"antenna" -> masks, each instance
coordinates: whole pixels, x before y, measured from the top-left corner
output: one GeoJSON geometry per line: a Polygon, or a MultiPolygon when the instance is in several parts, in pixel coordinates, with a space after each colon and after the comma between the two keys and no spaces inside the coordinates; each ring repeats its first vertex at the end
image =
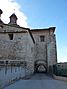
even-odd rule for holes
{"type": "Polygon", "coordinates": [[[15,12],[15,7],[14,9],[14,14],[15,12]]]}

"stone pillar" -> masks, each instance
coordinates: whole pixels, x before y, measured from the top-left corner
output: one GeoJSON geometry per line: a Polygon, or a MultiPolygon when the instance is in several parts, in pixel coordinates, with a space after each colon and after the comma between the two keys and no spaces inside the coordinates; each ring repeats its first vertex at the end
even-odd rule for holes
{"type": "Polygon", "coordinates": [[[30,61],[27,61],[27,64],[25,69],[26,71],[25,70],[26,74],[24,75],[30,75],[34,73],[34,62],[30,61]]]}
{"type": "Polygon", "coordinates": [[[48,67],[48,72],[54,73],[53,72],[53,65],[57,63],[57,54],[56,49],[56,45],[55,41],[50,42],[47,46],[47,55],[48,67]]]}

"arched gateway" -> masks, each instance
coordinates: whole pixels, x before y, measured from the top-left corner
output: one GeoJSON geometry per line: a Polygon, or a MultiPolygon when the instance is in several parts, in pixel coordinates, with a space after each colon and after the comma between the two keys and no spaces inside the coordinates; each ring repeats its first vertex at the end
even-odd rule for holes
{"type": "Polygon", "coordinates": [[[34,67],[35,71],[35,72],[46,73],[47,71],[47,66],[45,61],[43,60],[39,60],[35,61],[34,67]]]}

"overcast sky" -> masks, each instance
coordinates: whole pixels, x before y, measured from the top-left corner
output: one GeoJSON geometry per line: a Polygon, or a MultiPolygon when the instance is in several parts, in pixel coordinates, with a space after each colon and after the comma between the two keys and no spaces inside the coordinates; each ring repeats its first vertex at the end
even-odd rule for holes
{"type": "Polygon", "coordinates": [[[6,23],[10,22],[9,21],[9,17],[12,13],[16,13],[16,14],[18,18],[18,24],[23,27],[38,28],[44,28],[54,26],[56,27],[56,31],[55,31],[57,42],[57,54],[58,62],[66,62],[67,60],[67,0],[0,0],[0,9],[4,10],[3,11],[2,20],[6,23]]]}

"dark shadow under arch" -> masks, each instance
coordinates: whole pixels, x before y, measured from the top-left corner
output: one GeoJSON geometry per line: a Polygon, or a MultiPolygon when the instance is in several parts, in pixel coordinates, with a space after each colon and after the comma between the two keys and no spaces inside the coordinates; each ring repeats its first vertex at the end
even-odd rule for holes
{"type": "Polygon", "coordinates": [[[35,72],[38,73],[46,73],[47,71],[47,69],[45,65],[43,64],[35,64],[35,72]],[[41,69],[40,70],[40,68],[41,68],[41,69]]]}

